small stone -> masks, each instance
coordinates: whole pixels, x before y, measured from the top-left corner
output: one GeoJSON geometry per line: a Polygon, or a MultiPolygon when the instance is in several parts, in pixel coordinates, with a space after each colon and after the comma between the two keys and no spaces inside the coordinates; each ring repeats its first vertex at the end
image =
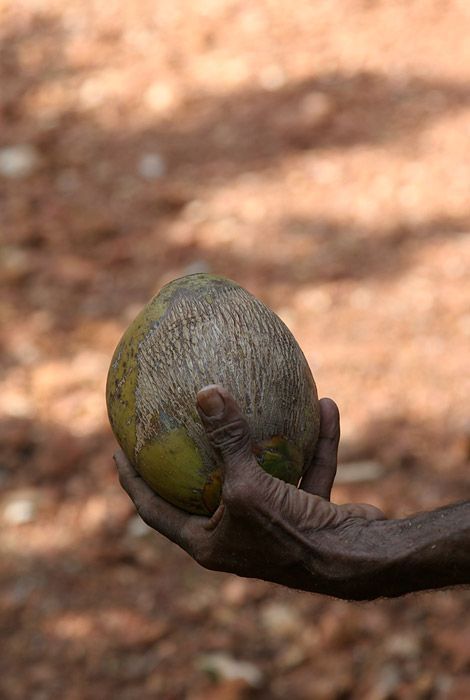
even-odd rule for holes
{"type": "Polygon", "coordinates": [[[38,503],[34,494],[24,493],[12,494],[5,504],[3,510],[3,517],[6,522],[12,525],[19,525],[28,523],[34,521],[36,516],[38,503]]]}
{"type": "Polygon", "coordinates": [[[245,681],[250,686],[255,688],[260,687],[263,681],[263,674],[253,663],[238,660],[224,653],[219,653],[211,653],[200,656],[197,663],[198,667],[203,671],[217,679],[228,681],[240,679],[245,681]]]}
{"type": "Polygon", "coordinates": [[[30,256],[23,250],[15,246],[4,246],[0,251],[0,268],[7,281],[15,281],[20,280],[28,275],[31,271],[32,266],[30,256]]]}
{"type": "Polygon", "coordinates": [[[40,156],[37,150],[32,146],[28,144],[21,144],[19,145],[7,147],[0,149],[0,175],[7,178],[16,179],[27,177],[33,173],[40,166],[40,156]]]}
{"type": "Polygon", "coordinates": [[[419,656],[421,652],[421,645],[419,639],[411,634],[399,633],[391,636],[386,640],[385,647],[389,655],[391,655],[403,658],[415,658],[419,656]]]}
{"type": "Polygon", "coordinates": [[[283,637],[298,635],[302,625],[297,613],[295,609],[285,604],[273,602],[271,602],[262,607],[261,616],[263,625],[271,635],[283,637]]]}
{"type": "Polygon", "coordinates": [[[361,482],[372,481],[379,479],[384,475],[385,471],[384,467],[378,462],[374,460],[363,460],[365,461],[360,461],[343,464],[339,466],[336,478],[336,484],[348,484],[361,482]]]}
{"type": "Polygon", "coordinates": [[[146,153],[140,159],[138,165],[138,172],[140,176],[147,180],[153,180],[162,178],[166,173],[166,164],[162,156],[157,153],[146,153]]]}

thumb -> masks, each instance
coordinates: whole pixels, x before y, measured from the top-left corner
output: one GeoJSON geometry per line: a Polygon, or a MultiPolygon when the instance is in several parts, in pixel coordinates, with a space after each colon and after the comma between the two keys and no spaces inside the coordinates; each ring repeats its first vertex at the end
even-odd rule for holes
{"type": "Polygon", "coordinates": [[[234,480],[247,480],[255,472],[262,471],[255,458],[252,451],[252,441],[248,424],[233,396],[220,385],[208,385],[197,393],[197,408],[210,443],[216,452],[221,458],[222,464],[224,484],[234,480]]]}

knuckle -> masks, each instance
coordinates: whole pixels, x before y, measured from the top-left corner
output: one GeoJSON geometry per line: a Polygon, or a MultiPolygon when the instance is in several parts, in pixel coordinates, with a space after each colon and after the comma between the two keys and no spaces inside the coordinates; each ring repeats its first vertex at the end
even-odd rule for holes
{"type": "Polygon", "coordinates": [[[212,445],[216,448],[235,453],[241,451],[248,446],[250,442],[248,430],[245,421],[241,418],[237,418],[230,422],[217,428],[208,431],[208,437],[212,445]]]}

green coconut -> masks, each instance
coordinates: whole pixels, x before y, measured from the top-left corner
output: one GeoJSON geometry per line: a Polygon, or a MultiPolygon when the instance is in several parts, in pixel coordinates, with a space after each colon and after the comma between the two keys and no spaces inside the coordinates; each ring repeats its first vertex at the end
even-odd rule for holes
{"type": "Polygon", "coordinates": [[[219,383],[232,393],[248,421],[253,441],[253,451],[261,467],[274,476],[296,485],[313,455],[319,432],[319,408],[316,387],[306,359],[291,332],[275,313],[235,282],[214,275],[196,274],[176,279],[168,284],[147,304],[125,332],[114,353],[108,374],[106,394],[108,413],[113,432],[127,457],[146,482],[163,498],[187,512],[209,516],[218,507],[221,495],[221,472],[218,458],[208,441],[196,407],[196,394],[203,386],[219,383]]]}

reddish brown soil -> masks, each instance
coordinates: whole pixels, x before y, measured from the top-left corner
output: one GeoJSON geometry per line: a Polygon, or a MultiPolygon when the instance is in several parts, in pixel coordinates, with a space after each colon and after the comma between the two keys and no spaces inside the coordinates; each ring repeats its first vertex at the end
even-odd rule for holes
{"type": "Polygon", "coordinates": [[[10,700],[257,699],[326,700],[464,700],[470,696],[469,591],[446,591],[360,606],[204,571],[160,536],[140,532],[131,505],[118,486],[111,460],[114,443],[107,424],[103,396],[109,357],[125,326],[147,299],[172,277],[203,268],[232,277],[269,303],[291,326],[311,363],[321,394],[335,397],[343,415],[342,463],[373,460],[367,480],[351,483],[350,466],[342,468],[334,498],[373,502],[395,517],[469,497],[470,183],[470,5],[464,0],[332,0],[328,2],[259,0],[108,1],[0,0],[0,148],[29,144],[36,160],[21,177],[0,176],[0,346],[1,613],[0,696],[10,700]],[[215,652],[252,664],[263,674],[258,686],[205,671],[204,656],[215,652]]]}

